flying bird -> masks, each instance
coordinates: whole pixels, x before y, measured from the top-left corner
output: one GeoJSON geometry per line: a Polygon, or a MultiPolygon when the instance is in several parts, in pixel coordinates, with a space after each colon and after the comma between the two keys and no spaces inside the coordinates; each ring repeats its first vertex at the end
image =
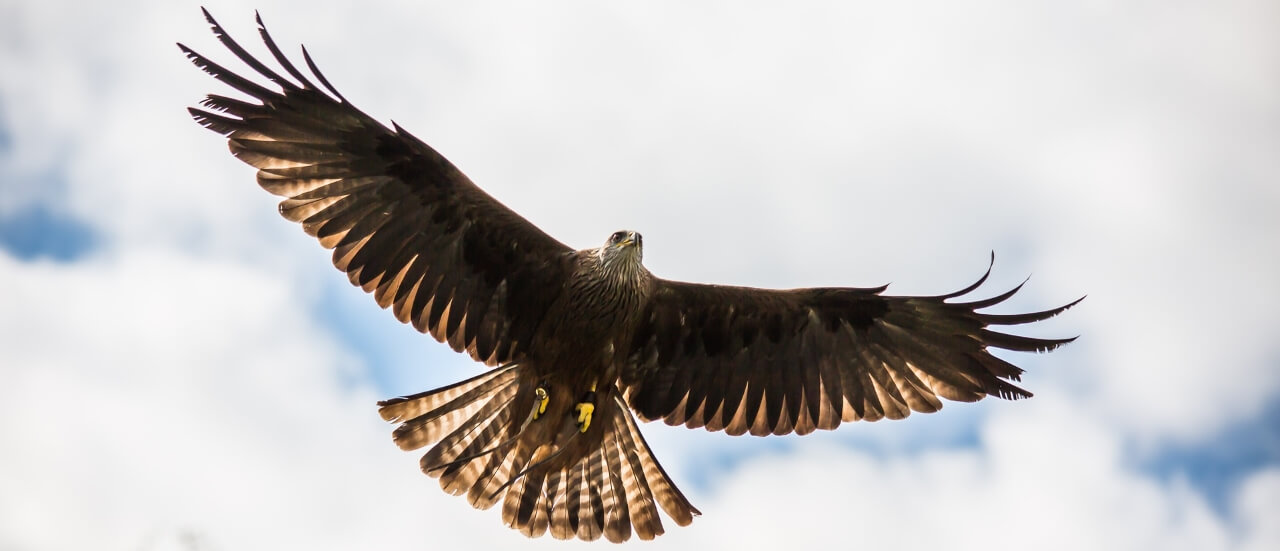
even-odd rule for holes
{"type": "Polygon", "coordinates": [[[663,280],[644,268],[642,234],[627,229],[611,234],[601,247],[575,250],[559,242],[483,191],[435,150],[394,123],[388,128],[352,105],[323,76],[304,47],[302,53],[310,77],[283,55],[258,17],[260,36],[278,67],[274,69],[248,53],[205,11],[216,38],[260,79],[244,78],[179,43],[186,56],[211,76],[249,97],[249,101],[211,93],[190,114],[203,126],[227,137],[232,155],[256,168],[259,186],[282,198],[278,211],[333,252],[333,264],[398,319],[492,369],[447,387],[379,402],[381,417],[397,424],[393,439],[404,451],[428,448],[419,465],[447,491],[483,510],[501,504],[503,522],[527,535],[622,542],[634,535],[648,541],[664,532],[658,509],[682,527],[700,514],[659,465],[637,426],[636,417],[737,435],[804,434],[858,420],[897,419],[942,408],[942,399],[971,402],[990,395],[1012,400],[1032,395],[1015,384],[1024,370],[989,353],[990,349],[1046,352],[1075,339],[1044,339],[1007,334],[991,328],[1041,321],[1076,304],[1026,314],[991,314],[978,311],[1009,299],[1021,286],[986,299],[967,299],[988,277],[956,292],[935,296],[887,296],[884,287],[772,290],[663,280]]]}

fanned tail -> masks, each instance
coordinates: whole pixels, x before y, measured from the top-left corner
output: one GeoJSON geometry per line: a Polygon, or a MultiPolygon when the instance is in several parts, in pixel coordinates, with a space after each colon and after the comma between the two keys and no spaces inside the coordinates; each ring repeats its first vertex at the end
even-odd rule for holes
{"type": "Polygon", "coordinates": [[[633,535],[648,541],[665,532],[657,511],[659,507],[680,526],[688,525],[700,512],[689,503],[655,459],[618,390],[602,394],[590,432],[580,435],[572,418],[549,410],[547,416],[533,420],[536,384],[511,364],[441,389],[380,402],[380,413],[385,420],[403,423],[393,433],[399,447],[409,450],[432,446],[419,462],[424,473],[439,479],[442,489],[453,495],[466,494],[471,505],[483,510],[501,501],[505,524],[535,538],[549,532],[558,539],[626,541],[633,535]]]}
{"type": "Polygon", "coordinates": [[[563,448],[543,447],[533,456],[529,472],[510,486],[503,502],[504,523],[533,538],[548,531],[557,539],[597,540],[602,536],[614,543],[627,541],[633,534],[643,540],[651,540],[665,532],[658,514],[659,507],[680,526],[690,525],[693,517],[701,514],[676,487],[654,457],[619,392],[615,391],[597,407],[592,428],[601,428],[594,438],[566,442],[563,448]]]}

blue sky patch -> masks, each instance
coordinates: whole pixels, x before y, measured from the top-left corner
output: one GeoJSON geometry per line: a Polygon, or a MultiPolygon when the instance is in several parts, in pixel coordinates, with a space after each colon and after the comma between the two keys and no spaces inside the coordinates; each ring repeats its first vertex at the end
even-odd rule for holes
{"type": "Polygon", "coordinates": [[[378,307],[372,296],[351,285],[342,276],[325,277],[319,303],[315,305],[314,318],[329,329],[345,348],[354,352],[362,360],[367,378],[379,392],[388,397],[415,393],[446,385],[480,373],[487,368],[430,337],[396,321],[392,313],[378,307]]]}
{"type": "Polygon", "coordinates": [[[1280,465],[1280,398],[1273,398],[1259,416],[1228,427],[1204,442],[1169,447],[1140,465],[1143,470],[1154,473],[1161,480],[1183,479],[1205,496],[1213,507],[1220,512],[1229,511],[1231,501],[1243,481],[1263,468],[1280,465]]]}
{"type": "Polygon", "coordinates": [[[0,248],[22,260],[50,259],[63,262],[75,261],[93,250],[98,244],[98,236],[89,225],[73,217],[52,210],[44,205],[34,204],[8,214],[0,214],[0,248]]]}

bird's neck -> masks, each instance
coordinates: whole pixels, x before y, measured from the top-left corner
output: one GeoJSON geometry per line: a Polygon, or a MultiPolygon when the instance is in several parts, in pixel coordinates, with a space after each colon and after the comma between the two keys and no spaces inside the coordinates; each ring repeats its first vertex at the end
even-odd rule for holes
{"type": "Polygon", "coordinates": [[[648,274],[638,258],[630,257],[609,257],[602,249],[594,258],[598,269],[604,279],[612,286],[632,287],[641,285],[647,280],[648,274]]]}

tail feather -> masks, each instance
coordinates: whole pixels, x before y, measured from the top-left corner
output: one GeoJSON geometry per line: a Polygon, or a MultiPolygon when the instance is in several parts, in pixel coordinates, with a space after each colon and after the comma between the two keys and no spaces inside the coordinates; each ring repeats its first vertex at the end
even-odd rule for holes
{"type": "MultiPolygon", "coordinates": [[[[566,489],[566,497],[564,501],[556,504],[555,512],[563,511],[563,515],[568,535],[565,539],[575,537],[579,529],[581,514],[582,493],[586,490],[583,484],[584,474],[583,464],[576,464],[567,468],[568,482],[566,489]]],[[[553,513],[553,517],[558,516],[553,513]]]]}
{"type": "MultiPolygon", "coordinates": [[[[493,417],[473,441],[459,452],[458,456],[441,465],[422,464],[424,470],[442,469],[439,474],[441,486],[452,495],[460,495],[470,491],[486,472],[486,468],[502,458],[504,451],[514,444],[515,438],[509,438],[495,445],[491,443],[509,434],[514,410],[510,401],[494,418],[493,417]],[[486,455],[492,456],[483,462],[475,460],[486,455]]],[[[423,460],[427,461],[425,454],[423,460]]]]}
{"type": "Polygon", "coordinates": [[[619,447],[624,460],[620,462],[620,471],[624,482],[628,505],[637,535],[643,540],[651,540],[664,532],[651,489],[646,478],[643,473],[643,468],[637,454],[622,443],[621,434],[615,433],[615,442],[619,447]]]}
{"type": "Polygon", "coordinates": [[[484,472],[468,494],[468,498],[474,507],[481,509],[487,509],[496,504],[500,495],[495,494],[496,489],[506,482],[515,470],[514,466],[516,458],[513,445],[505,451],[491,455],[491,459],[484,472]]]}
{"type": "Polygon", "coordinates": [[[437,389],[413,395],[400,397],[378,402],[379,412],[383,419],[389,422],[396,422],[419,417],[448,403],[468,392],[488,383],[508,382],[516,377],[516,364],[508,364],[463,381],[437,389]]]}
{"type": "Polygon", "coordinates": [[[540,534],[533,520],[539,508],[545,509],[545,503],[540,503],[542,499],[540,493],[532,489],[541,486],[544,481],[545,473],[530,473],[512,481],[509,491],[505,493],[502,512],[505,524],[510,527],[518,530],[528,536],[533,537],[540,534]]]}
{"type": "Polygon", "coordinates": [[[580,501],[579,506],[580,516],[578,526],[578,537],[586,541],[594,541],[602,535],[604,519],[603,502],[600,493],[600,480],[594,453],[581,463],[581,469],[584,475],[582,481],[583,487],[579,494],[580,501]]]}
{"type": "MultiPolygon", "coordinates": [[[[546,494],[553,504],[563,504],[567,501],[569,483],[567,470],[557,470],[548,474],[546,494]]],[[[572,538],[576,532],[576,527],[570,527],[568,508],[561,506],[551,508],[550,515],[550,530],[553,537],[560,540],[566,540],[572,538]]]]}
{"type": "Polygon", "coordinates": [[[475,412],[473,416],[445,436],[422,457],[421,464],[424,471],[432,471],[448,465],[468,454],[477,454],[491,447],[501,435],[510,431],[514,405],[515,387],[502,390],[475,412]]]}
{"type": "Polygon", "coordinates": [[[433,412],[405,422],[393,432],[393,439],[404,450],[415,450],[439,441],[446,446],[435,446],[423,459],[423,469],[445,466],[456,457],[455,453],[460,452],[482,435],[488,425],[485,421],[502,416],[505,407],[510,405],[513,392],[505,390],[484,401],[471,403],[449,412],[437,415],[433,412]]]}
{"type": "Polygon", "coordinates": [[[603,443],[603,458],[605,462],[605,468],[604,473],[607,477],[605,497],[605,510],[606,514],[605,529],[605,537],[612,542],[619,543],[629,539],[632,531],[629,510],[629,505],[621,477],[621,467],[618,446],[616,438],[606,438],[603,443]]]}
{"type": "Polygon", "coordinates": [[[600,394],[607,397],[598,405],[591,433],[579,434],[573,420],[549,413],[535,422],[532,418],[536,382],[513,363],[449,387],[379,403],[383,419],[402,422],[393,435],[403,449],[416,449],[434,444],[419,461],[425,473],[438,479],[444,491],[454,495],[466,494],[469,502],[478,509],[487,509],[501,501],[504,524],[535,538],[549,532],[558,539],[626,541],[634,535],[648,541],[665,532],[658,514],[659,507],[679,525],[687,525],[698,512],[680,492],[654,458],[625,402],[616,388],[600,394]]]}
{"type": "MultiPolygon", "coordinates": [[[[639,466],[639,470],[653,492],[654,497],[668,516],[680,526],[688,526],[692,521],[692,517],[702,515],[675,486],[665,471],[653,456],[651,451],[639,430],[634,419],[620,395],[615,395],[615,402],[620,412],[615,412],[626,428],[626,437],[630,439],[628,454],[635,455],[634,464],[639,466]]],[[[624,437],[621,432],[617,435],[620,439],[624,437]]]]}
{"type": "Polygon", "coordinates": [[[486,404],[472,417],[443,437],[421,457],[420,466],[424,472],[436,478],[443,474],[441,469],[454,466],[466,460],[459,460],[462,454],[470,450],[487,449],[492,445],[490,439],[486,439],[486,435],[494,432],[494,426],[501,426],[506,415],[504,410],[511,407],[510,399],[501,399],[495,398],[486,404]]]}

